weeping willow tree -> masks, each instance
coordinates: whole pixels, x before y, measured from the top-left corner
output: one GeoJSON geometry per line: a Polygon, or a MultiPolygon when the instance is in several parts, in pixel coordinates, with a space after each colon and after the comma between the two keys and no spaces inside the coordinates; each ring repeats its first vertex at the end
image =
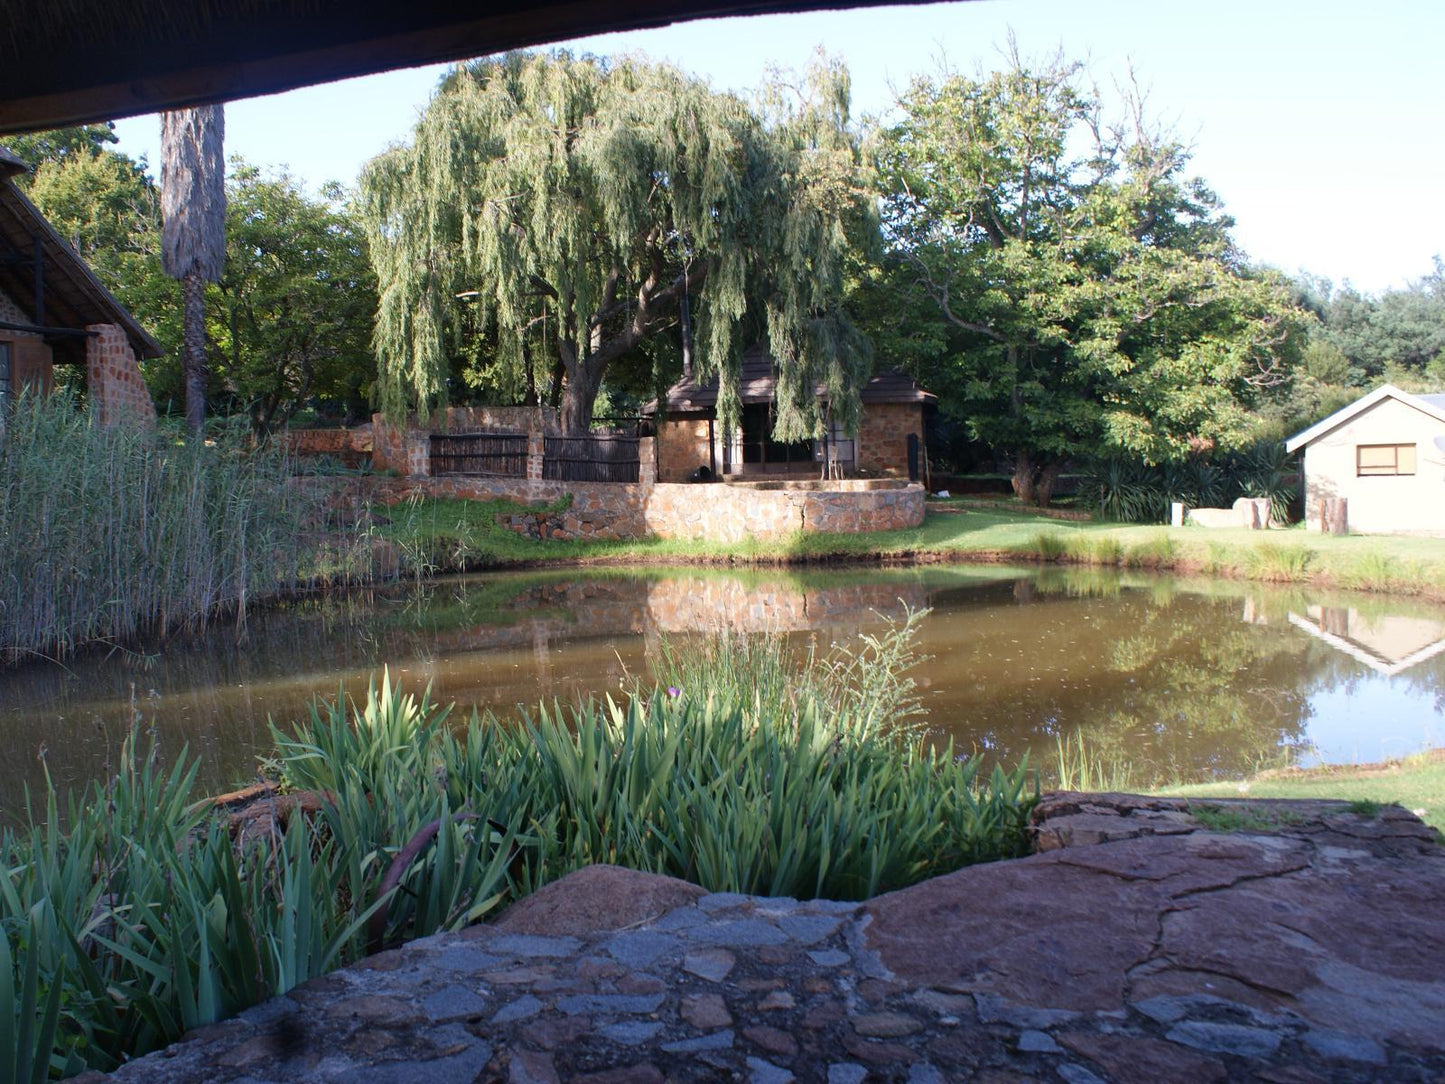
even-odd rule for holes
{"type": "Polygon", "coordinates": [[[858,156],[847,126],[848,77],[840,66],[819,60],[793,94],[781,87],[756,109],[668,66],[637,59],[608,62],[559,54],[516,54],[480,61],[453,71],[420,119],[412,141],[369,162],[361,178],[361,204],[381,293],[375,335],[380,406],[393,417],[414,408],[423,416],[446,403],[450,360],[463,334],[484,337],[496,352],[494,365],[525,393],[560,404],[564,429],[586,431],[609,365],[676,325],[684,298],[695,315],[699,376],[720,375],[719,414],[728,429],[738,417],[737,373],[743,348],[765,337],[779,365],[775,435],[784,441],[814,437],[822,424],[815,387],[822,386],[836,422],[850,428],[856,421],[859,388],[870,370],[870,349],[840,307],[849,233],[871,213],[858,180],[858,156]],[[463,320],[459,298],[476,299],[475,314],[463,320]]]}
{"type": "Polygon", "coordinates": [[[162,113],[161,120],[161,150],[162,262],[165,272],[183,283],[184,338],[183,367],[185,375],[187,427],[197,434],[204,426],[207,374],[205,351],[204,283],[219,281],[225,262],[224,110],[219,104],[162,113]]]}

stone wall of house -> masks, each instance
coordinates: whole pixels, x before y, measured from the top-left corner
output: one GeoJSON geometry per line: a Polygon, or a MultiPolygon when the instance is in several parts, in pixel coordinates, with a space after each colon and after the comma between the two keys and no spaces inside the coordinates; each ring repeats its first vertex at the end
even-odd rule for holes
{"type": "MultiPolygon", "coordinates": [[[[706,415],[677,415],[658,422],[656,426],[658,481],[670,483],[687,482],[694,471],[699,467],[709,466],[709,421],[706,415]]],[[[712,469],[721,472],[720,461],[712,469]]]]}
{"type": "MultiPolygon", "coordinates": [[[[38,333],[0,330],[0,341],[10,345],[10,389],[13,396],[26,388],[46,395],[53,390],[54,382],[52,349],[38,333]]],[[[28,324],[32,322],[33,314],[27,313],[8,295],[0,291],[0,319],[6,322],[28,324]]]]}
{"type": "Polygon", "coordinates": [[[858,468],[865,473],[896,477],[907,477],[907,454],[908,436],[916,433],[921,443],[924,437],[922,405],[907,403],[866,404],[862,410],[857,448],[858,468]]]}
{"type": "Polygon", "coordinates": [[[155,407],[140,371],[136,358],[124,329],[115,324],[94,324],[86,329],[93,334],[86,340],[87,380],[89,401],[97,423],[103,426],[118,424],[136,424],[154,427],[156,420],[155,407]]]}

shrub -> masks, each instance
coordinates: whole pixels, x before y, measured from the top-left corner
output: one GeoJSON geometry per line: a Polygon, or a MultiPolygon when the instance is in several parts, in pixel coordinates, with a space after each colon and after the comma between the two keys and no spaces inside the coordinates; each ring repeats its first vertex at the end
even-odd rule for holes
{"type": "Polygon", "coordinates": [[[1291,582],[1305,579],[1315,551],[1299,545],[1283,545],[1267,542],[1257,544],[1248,551],[1246,558],[1246,567],[1251,578],[1279,582],[1291,582]]]}

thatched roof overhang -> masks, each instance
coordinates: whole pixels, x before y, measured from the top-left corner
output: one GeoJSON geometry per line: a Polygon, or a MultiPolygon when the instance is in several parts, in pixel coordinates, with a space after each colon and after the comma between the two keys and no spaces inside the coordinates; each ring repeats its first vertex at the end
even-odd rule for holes
{"type": "Polygon", "coordinates": [[[0,289],[31,316],[31,324],[23,326],[57,342],[59,360],[82,360],[84,328],[92,324],[114,323],[124,329],[138,357],[157,357],[162,349],[99,280],[72,247],[64,241],[33,204],[6,176],[0,173],[0,289]]]}
{"type": "MultiPolygon", "coordinates": [[[[755,346],[745,353],[740,367],[739,396],[743,405],[773,402],[776,389],[776,367],[773,359],[763,347],[755,346]]],[[[936,403],[937,396],[925,390],[898,369],[889,369],[873,377],[859,393],[863,404],[902,403],[916,403],[926,405],[936,403]]],[[[719,383],[716,377],[703,383],[685,379],[673,385],[665,397],[667,414],[714,413],[717,404],[719,383]]],[[[657,412],[660,403],[653,401],[642,407],[642,412],[649,415],[657,412]]],[[[820,385],[815,392],[821,399],[825,394],[825,389],[820,385]]]]}
{"type": "Polygon", "coordinates": [[[0,134],[102,120],[277,92],[317,83],[404,67],[463,59],[601,32],[657,27],[698,18],[867,6],[882,0],[547,0],[483,0],[479,3],[439,0],[129,0],[6,0],[6,29],[0,36],[0,134]]]}

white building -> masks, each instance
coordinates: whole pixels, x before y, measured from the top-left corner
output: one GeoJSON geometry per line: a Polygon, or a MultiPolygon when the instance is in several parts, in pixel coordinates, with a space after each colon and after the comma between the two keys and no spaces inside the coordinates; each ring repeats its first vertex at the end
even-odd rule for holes
{"type": "Polygon", "coordinates": [[[1290,439],[1286,446],[1289,453],[1304,448],[1305,506],[1308,527],[1320,528],[1322,500],[1335,497],[1346,498],[1349,529],[1364,533],[1445,534],[1445,394],[1413,395],[1386,384],[1290,439]]]}

